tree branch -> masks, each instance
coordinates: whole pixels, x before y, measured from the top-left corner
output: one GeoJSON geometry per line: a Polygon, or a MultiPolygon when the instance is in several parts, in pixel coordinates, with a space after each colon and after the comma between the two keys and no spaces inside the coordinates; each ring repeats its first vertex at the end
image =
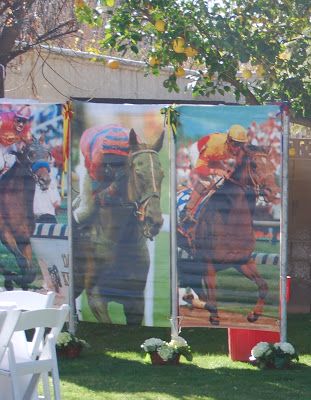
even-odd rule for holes
{"type": "Polygon", "coordinates": [[[10,53],[12,48],[14,48],[15,42],[19,37],[23,20],[24,20],[27,10],[31,7],[35,0],[30,0],[26,1],[15,1],[11,7],[14,21],[11,25],[5,24],[0,37],[0,47],[1,51],[0,58],[0,62],[5,66],[10,60],[10,53]]]}

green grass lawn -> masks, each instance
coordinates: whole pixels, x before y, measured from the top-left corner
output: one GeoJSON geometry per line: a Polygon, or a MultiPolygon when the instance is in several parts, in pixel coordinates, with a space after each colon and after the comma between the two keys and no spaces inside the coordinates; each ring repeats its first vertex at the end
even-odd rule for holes
{"type": "Polygon", "coordinates": [[[169,340],[170,330],[166,328],[131,327],[111,325],[103,325],[83,322],[78,325],[77,334],[87,340],[91,346],[83,352],[80,358],[73,360],[59,360],[62,395],[63,400],[76,400],[81,397],[85,400],[171,400],[175,399],[192,400],[204,399],[209,400],[248,400],[252,398],[258,400],[311,400],[311,343],[310,339],[311,317],[307,315],[289,315],[288,332],[288,339],[300,353],[300,363],[291,370],[260,370],[246,363],[232,361],[228,355],[227,330],[223,329],[193,328],[184,329],[180,334],[188,340],[194,352],[194,358],[192,363],[182,360],[181,366],[151,366],[149,359],[142,359],[140,355],[140,344],[149,337],[158,337],[169,340]]]}

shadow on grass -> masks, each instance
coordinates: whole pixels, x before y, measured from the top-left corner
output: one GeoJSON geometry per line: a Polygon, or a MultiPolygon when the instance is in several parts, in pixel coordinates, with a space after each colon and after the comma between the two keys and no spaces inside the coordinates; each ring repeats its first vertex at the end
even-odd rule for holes
{"type": "Polygon", "coordinates": [[[117,352],[115,356],[105,354],[85,355],[81,358],[76,360],[65,360],[60,363],[60,373],[62,381],[66,381],[87,389],[91,392],[102,393],[104,398],[109,398],[109,393],[120,394],[120,400],[123,394],[124,398],[137,399],[161,399],[164,395],[179,399],[193,399],[210,397],[216,400],[238,399],[243,400],[253,397],[257,399],[285,400],[294,398],[298,400],[311,399],[311,389],[307,377],[311,375],[311,366],[300,364],[289,370],[259,370],[246,364],[238,364],[230,366],[209,367],[205,359],[205,368],[194,364],[182,364],[178,366],[153,366],[148,362],[125,359],[124,353],[119,356],[117,352]]]}
{"type": "MultiPolygon", "coordinates": [[[[153,337],[159,338],[170,341],[171,330],[168,328],[133,326],[108,325],[93,323],[83,322],[79,323],[77,332],[78,336],[88,341],[91,346],[91,351],[98,351],[98,349],[116,351],[131,351],[136,352],[140,350],[140,345],[147,339],[153,337]]],[[[180,335],[185,338],[191,346],[194,352],[204,354],[208,353],[222,355],[228,354],[228,344],[227,329],[197,328],[184,328],[180,335]]]]}

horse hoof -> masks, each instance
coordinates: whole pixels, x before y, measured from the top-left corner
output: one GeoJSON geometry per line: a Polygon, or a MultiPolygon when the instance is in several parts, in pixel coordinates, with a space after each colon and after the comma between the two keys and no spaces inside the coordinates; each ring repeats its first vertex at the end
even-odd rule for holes
{"type": "Polygon", "coordinates": [[[253,323],[257,321],[259,318],[260,316],[261,315],[253,312],[252,311],[249,315],[248,313],[247,320],[252,323],[253,323]]]}
{"type": "Polygon", "coordinates": [[[215,326],[219,326],[220,322],[219,320],[219,316],[217,315],[218,316],[214,315],[216,316],[210,316],[209,320],[211,324],[211,325],[215,326]]]}
{"type": "Polygon", "coordinates": [[[5,279],[4,282],[4,288],[8,291],[12,291],[14,288],[13,281],[9,279],[5,279]]]}
{"type": "Polygon", "coordinates": [[[193,294],[185,294],[182,298],[182,300],[190,304],[192,303],[192,301],[194,298],[193,294]]]}

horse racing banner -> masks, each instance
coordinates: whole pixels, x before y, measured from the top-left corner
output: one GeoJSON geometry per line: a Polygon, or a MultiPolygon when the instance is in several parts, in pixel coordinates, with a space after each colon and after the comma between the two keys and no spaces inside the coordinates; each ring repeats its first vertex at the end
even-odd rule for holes
{"type": "Polygon", "coordinates": [[[169,197],[168,174],[164,174],[168,167],[167,139],[164,135],[162,118],[159,105],[129,105],[86,103],[75,101],[73,104],[71,169],[72,173],[72,218],[73,222],[72,237],[74,284],[76,306],[80,320],[122,324],[133,324],[153,326],[168,326],[170,317],[169,240],[168,224],[169,216],[169,197]]]}
{"type": "Polygon", "coordinates": [[[52,266],[57,264],[61,268],[65,267],[60,260],[68,261],[69,248],[68,243],[68,235],[59,238],[56,232],[67,230],[67,188],[63,176],[63,117],[61,104],[42,104],[36,103],[26,104],[17,102],[0,104],[0,191],[1,195],[0,210],[0,286],[3,290],[24,289],[37,290],[41,292],[52,290],[56,291],[57,303],[68,302],[68,287],[64,283],[64,277],[59,269],[61,281],[56,281],[52,266]],[[50,236],[40,237],[40,231],[49,232],[50,236]],[[61,239],[61,245],[57,242],[61,239]],[[54,240],[50,240],[53,235],[54,240]]]}
{"type": "Polygon", "coordinates": [[[176,160],[177,192],[177,264],[179,295],[179,318],[181,326],[235,327],[245,329],[279,331],[279,276],[281,192],[281,138],[282,128],[279,106],[181,106],[176,108],[178,115],[176,160]]]}

